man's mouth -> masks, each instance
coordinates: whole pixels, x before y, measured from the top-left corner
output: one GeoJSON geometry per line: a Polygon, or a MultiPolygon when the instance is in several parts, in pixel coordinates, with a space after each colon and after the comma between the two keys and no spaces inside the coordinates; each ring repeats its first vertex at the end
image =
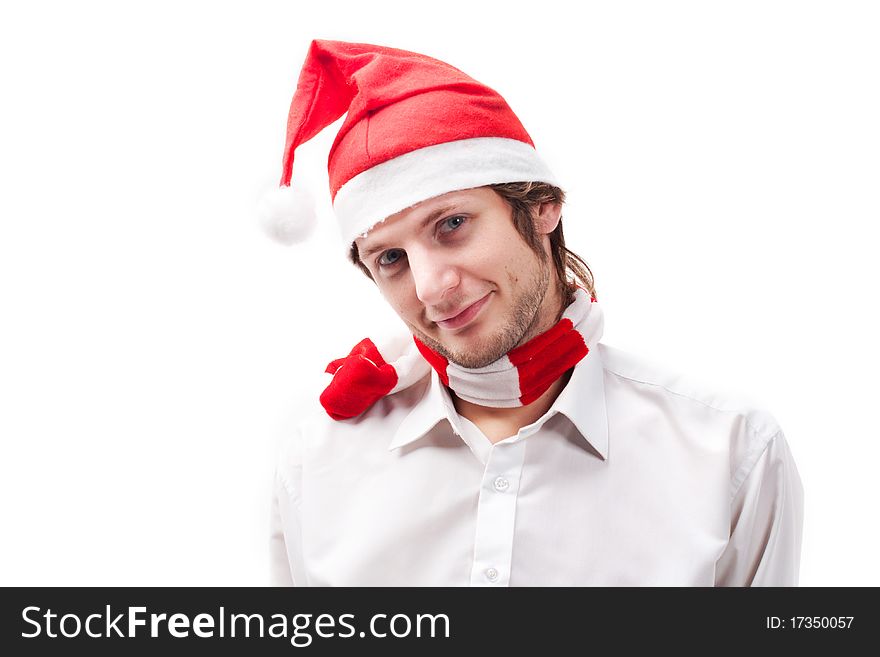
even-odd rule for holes
{"type": "Polygon", "coordinates": [[[464,308],[459,312],[444,319],[435,321],[436,324],[442,328],[449,330],[461,328],[472,321],[486,304],[492,292],[490,292],[480,299],[464,308]]]}

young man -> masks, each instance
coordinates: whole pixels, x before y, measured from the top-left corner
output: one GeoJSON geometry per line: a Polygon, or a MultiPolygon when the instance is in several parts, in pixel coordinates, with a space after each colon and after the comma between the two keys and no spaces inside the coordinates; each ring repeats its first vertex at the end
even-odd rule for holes
{"type": "Polygon", "coordinates": [[[414,53],[364,44],[313,41],[291,107],[279,198],[274,201],[273,233],[284,240],[304,232],[289,215],[298,211],[291,175],[295,148],[347,112],[328,159],[331,193],[350,257],[375,284],[407,327],[411,342],[378,346],[367,338],[327,367],[332,377],[313,412],[280,444],[272,509],[272,579],[274,584],[414,586],[621,585],[744,586],[797,584],[803,519],[801,482],[782,430],[770,414],[599,342],[604,324],[588,267],[564,245],[561,216],[564,194],[515,115],[498,94],[445,63],[414,53]]]}

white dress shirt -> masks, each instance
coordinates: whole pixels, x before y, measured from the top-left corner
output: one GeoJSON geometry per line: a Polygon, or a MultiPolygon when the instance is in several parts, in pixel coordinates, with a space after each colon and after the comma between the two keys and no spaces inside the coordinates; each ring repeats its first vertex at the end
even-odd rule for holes
{"type": "Polygon", "coordinates": [[[457,414],[449,394],[434,372],[411,388],[381,400],[359,418],[333,422],[318,405],[279,446],[272,507],[270,547],[273,585],[315,586],[797,586],[803,523],[803,487],[783,432],[770,414],[744,401],[600,342],[576,367],[566,387],[541,419],[493,445],[472,422],[457,414]]]}

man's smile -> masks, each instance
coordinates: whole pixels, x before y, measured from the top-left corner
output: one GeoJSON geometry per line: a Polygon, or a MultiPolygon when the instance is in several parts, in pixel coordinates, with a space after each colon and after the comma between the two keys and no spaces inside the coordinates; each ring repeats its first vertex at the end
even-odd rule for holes
{"type": "Polygon", "coordinates": [[[477,315],[486,304],[490,298],[491,292],[463,309],[455,314],[451,315],[444,319],[435,321],[439,327],[448,330],[460,329],[475,319],[477,315]]]}

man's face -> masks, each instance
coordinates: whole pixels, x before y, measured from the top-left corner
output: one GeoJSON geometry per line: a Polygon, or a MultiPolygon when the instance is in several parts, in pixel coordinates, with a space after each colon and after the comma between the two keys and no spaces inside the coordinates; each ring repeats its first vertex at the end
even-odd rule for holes
{"type": "Polygon", "coordinates": [[[383,295],[417,338],[451,361],[470,368],[482,367],[496,360],[518,345],[550,327],[556,321],[561,304],[549,251],[549,235],[558,223],[560,206],[542,205],[535,222],[548,258],[543,260],[526,243],[517,231],[508,204],[490,188],[481,187],[449,193],[427,200],[389,217],[356,242],[362,262],[369,270],[383,295]]]}

